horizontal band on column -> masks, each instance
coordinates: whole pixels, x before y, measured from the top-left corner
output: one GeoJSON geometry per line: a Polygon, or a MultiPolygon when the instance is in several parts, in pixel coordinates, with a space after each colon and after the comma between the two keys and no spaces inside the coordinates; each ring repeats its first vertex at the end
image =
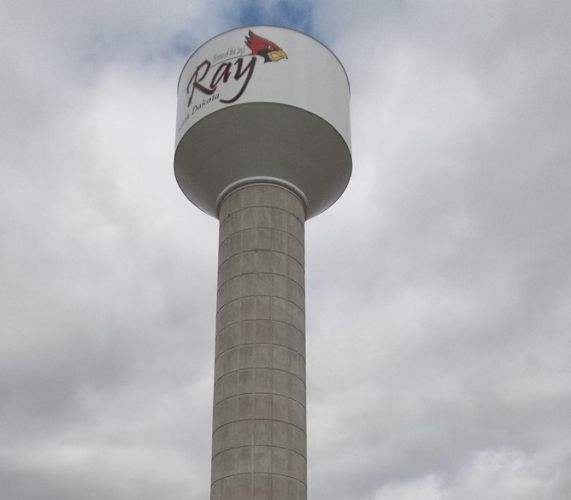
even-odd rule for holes
{"type": "Polygon", "coordinates": [[[255,422],[276,422],[284,424],[289,425],[303,433],[306,434],[306,430],[303,428],[291,422],[285,420],[272,418],[243,418],[239,419],[233,420],[220,425],[212,431],[212,436],[218,431],[224,427],[235,423],[252,421],[255,422]]]}
{"type": "Polygon", "coordinates": [[[218,358],[227,353],[245,346],[268,346],[266,345],[273,346],[283,348],[288,350],[298,355],[305,361],[305,355],[296,350],[289,346],[283,344],[268,342],[246,342],[235,345],[216,354],[215,359],[215,364],[218,358]]]}
{"type": "Polygon", "coordinates": [[[229,185],[221,191],[216,200],[216,213],[219,216],[221,206],[225,199],[236,191],[256,185],[267,185],[283,189],[295,195],[302,203],[307,218],[307,207],[309,206],[307,198],[303,191],[293,184],[287,181],[278,178],[259,176],[254,176],[252,177],[244,178],[229,185]]]}
{"type": "Polygon", "coordinates": [[[305,270],[304,263],[299,262],[299,260],[294,257],[289,253],[279,250],[268,249],[252,248],[254,249],[242,250],[228,257],[223,261],[218,264],[218,268],[220,268],[227,262],[231,259],[239,256],[244,254],[253,253],[269,253],[285,255],[287,257],[291,259],[298,264],[302,268],[300,269],[305,270]]]}
{"type": "MultiPolygon", "coordinates": [[[[296,303],[290,299],[285,298],[277,295],[267,294],[253,294],[249,295],[245,295],[237,297],[226,302],[216,310],[216,315],[225,307],[229,306],[235,302],[241,300],[250,298],[263,297],[267,297],[271,299],[278,299],[291,304],[299,309],[305,317],[305,308],[296,303]]],[[[271,318],[268,319],[271,320],[271,318]]]]}
{"type": "Polygon", "coordinates": [[[239,449],[248,448],[273,448],[285,450],[299,456],[305,461],[307,462],[307,457],[303,454],[293,449],[282,446],[264,444],[256,445],[249,444],[247,445],[243,445],[227,448],[213,455],[211,461],[212,463],[214,459],[226,452],[239,449]]]}
{"type": "Polygon", "coordinates": [[[303,285],[299,283],[289,276],[281,273],[272,272],[264,271],[261,272],[257,271],[249,271],[251,272],[246,272],[233,276],[222,283],[218,286],[217,293],[219,292],[221,288],[233,280],[239,278],[243,276],[256,275],[270,275],[282,277],[287,279],[291,281],[297,285],[302,289],[305,295],[305,289],[303,285]]]}
{"type": "Polygon", "coordinates": [[[301,289],[302,292],[305,296],[305,289],[303,285],[299,283],[289,276],[280,273],[270,272],[265,271],[263,272],[251,271],[253,272],[248,272],[239,274],[232,277],[228,279],[218,286],[217,293],[220,292],[222,287],[228,284],[232,281],[244,276],[259,275],[269,275],[281,277],[291,282],[301,289]]]}
{"type": "Polygon", "coordinates": [[[288,302],[275,297],[271,298],[267,296],[254,296],[256,297],[247,298],[241,302],[235,302],[228,307],[221,310],[216,316],[216,324],[217,330],[224,328],[228,325],[242,320],[251,319],[264,319],[268,321],[280,320],[290,324],[297,325],[298,329],[305,329],[305,316],[300,309],[291,307],[288,302]]]}
{"type": "Polygon", "coordinates": [[[304,247],[304,242],[300,241],[294,234],[288,231],[281,229],[273,227],[267,226],[257,226],[251,227],[241,229],[232,233],[227,236],[221,241],[219,243],[219,248],[230,238],[234,236],[243,232],[257,230],[269,230],[284,233],[290,236],[298,242],[303,249],[304,247]]]}
{"type": "Polygon", "coordinates": [[[217,479],[211,482],[211,486],[219,482],[227,479],[232,477],[243,476],[257,475],[278,476],[283,477],[292,480],[301,484],[306,488],[306,483],[292,476],[286,474],[270,472],[246,472],[240,473],[230,474],[217,479]]]}
{"type": "Polygon", "coordinates": [[[216,338],[227,329],[234,325],[249,321],[265,321],[274,322],[287,325],[291,327],[300,333],[305,337],[305,332],[297,327],[293,324],[289,322],[281,320],[264,318],[255,318],[251,319],[243,319],[232,322],[226,325],[222,328],[216,333],[216,338]]]}
{"type": "Polygon", "coordinates": [[[223,375],[216,382],[214,388],[214,402],[218,403],[225,400],[230,397],[248,393],[265,393],[290,398],[296,401],[305,403],[306,399],[306,386],[304,380],[291,372],[282,370],[265,368],[251,368],[247,369],[240,369],[223,375]]]}
{"type": "Polygon", "coordinates": [[[296,214],[284,208],[278,206],[265,204],[248,204],[248,205],[237,209],[233,211],[228,213],[224,219],[219,220],[220,224],[223,224],[228,218],[237,214],[243,211],[254,208],[262,208],[273,209],[281,211],[286,213],[290,215],[299,221],[303,224],[305,223],[305,220],[300,219],[296,214]]]}
{"type": "MultiPolygon", "coordinates": [[[[297,379],[302,383],[305,388],[306,384],[305,380],[294,373],[290,371],[278,368],[268,367],[247,367],[245,368],[240,368],[226,372],[218,377],[214,382],[215,385],[222,379],[227,376],[243,371],[264,370],[274,371],[287,374],[297,379]]],[[[276,393],[277,396],[282,394],[276,393]]]]}
{"type": "Polygon", "coordinates": [[[262,395],[279,397],[290,400],[298,404],[305,409],[306,408],[306,404],[292,397],[277,393],[271,392],[265,392],[255,391],[253,392],[245,392],[237,394],[232,395],[220,400],[213,405],[213,409],[215,409],[221,404],[231,399],[243,396],[254,395],[262,395]]]}

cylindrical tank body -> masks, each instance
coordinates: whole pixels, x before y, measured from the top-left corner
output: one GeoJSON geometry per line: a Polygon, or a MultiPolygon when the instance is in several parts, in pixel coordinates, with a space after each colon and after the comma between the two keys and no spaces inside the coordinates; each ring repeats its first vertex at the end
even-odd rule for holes
{"type": "Polygon", "coordinates": [[[211,500],[306,500],[306,427],[304,267],[304,234],[305,206],[299,196],[286,188],[268,184],[254,184],[237,188],[225,197],[220,206],[220,233],[214,402],[211,500]]]}
{"type": "Polygon", "coordinates": [[[279,182],[295,189],[304,199],[308,218],[318,214],[335,202],[347,186],[351,172],[349,116],[349,83],[344,69],[331,51],[313,38],[289,29],[264,26],[229,31],[214,38],[195,51],[183,69],[178,86],[176,150],[174,162],[176,179],[185,195],[196,205],[207,213],[217,216],[221,198],[236,185],[259,181],[279,182]]]}

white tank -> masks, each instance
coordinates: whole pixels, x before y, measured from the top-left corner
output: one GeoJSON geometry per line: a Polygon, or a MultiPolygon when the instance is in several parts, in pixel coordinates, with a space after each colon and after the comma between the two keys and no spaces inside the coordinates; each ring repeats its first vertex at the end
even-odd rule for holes
{"type": "Polygon", "coordinates": [[[335,55],[321,43],[302,33],[280,27],[257,26],[235,29],[214,37],[196,50],[186,63],[179,79],[174,167],[177,181],[185,195],[203,211],[217,217],[220,202],[228,192],[241,185],[259,182],[267,182],[284,185],[298,194],[305,201],[307,218],[317,215],[333,204],[345,190],[351,174],[349,115],[349,85],[346,73],[335,55]]]}

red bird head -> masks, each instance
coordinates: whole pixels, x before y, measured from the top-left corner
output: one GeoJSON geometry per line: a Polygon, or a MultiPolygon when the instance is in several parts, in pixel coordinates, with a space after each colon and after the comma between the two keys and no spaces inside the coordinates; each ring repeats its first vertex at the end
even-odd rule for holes
{"type": "Polygon", "coordinates": [[[287,55],[281,48],[271,41],[257,35],[250,30],[248,36],[246,36],[246,46],[252,51],[252,55],[258,55],[264,58],[264,63],[269,62],[274,62],[284,58],[287,59],[287,55]]]}

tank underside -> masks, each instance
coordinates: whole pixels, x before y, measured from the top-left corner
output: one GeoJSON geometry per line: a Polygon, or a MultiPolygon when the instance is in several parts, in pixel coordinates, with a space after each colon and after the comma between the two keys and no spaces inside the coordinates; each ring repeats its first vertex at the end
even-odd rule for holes
{"type": "Polygon", "coordinates": [[[349,181],[351,173],[351,153],[345,141],[333,126],[323,119],[314,114],[299,108],[282,104],[257,102],[231,106],[210,114],[192,126],[181,139],[176,150],[174,165],[177,182],[188,199],[205,212],[217,217],[220,198],[231,187],[251,179],[259,182],[264,180],[281,182],[292,187],[306,200],[306,218],[313,217],[328,208],[341,196],[349,181]]]}

